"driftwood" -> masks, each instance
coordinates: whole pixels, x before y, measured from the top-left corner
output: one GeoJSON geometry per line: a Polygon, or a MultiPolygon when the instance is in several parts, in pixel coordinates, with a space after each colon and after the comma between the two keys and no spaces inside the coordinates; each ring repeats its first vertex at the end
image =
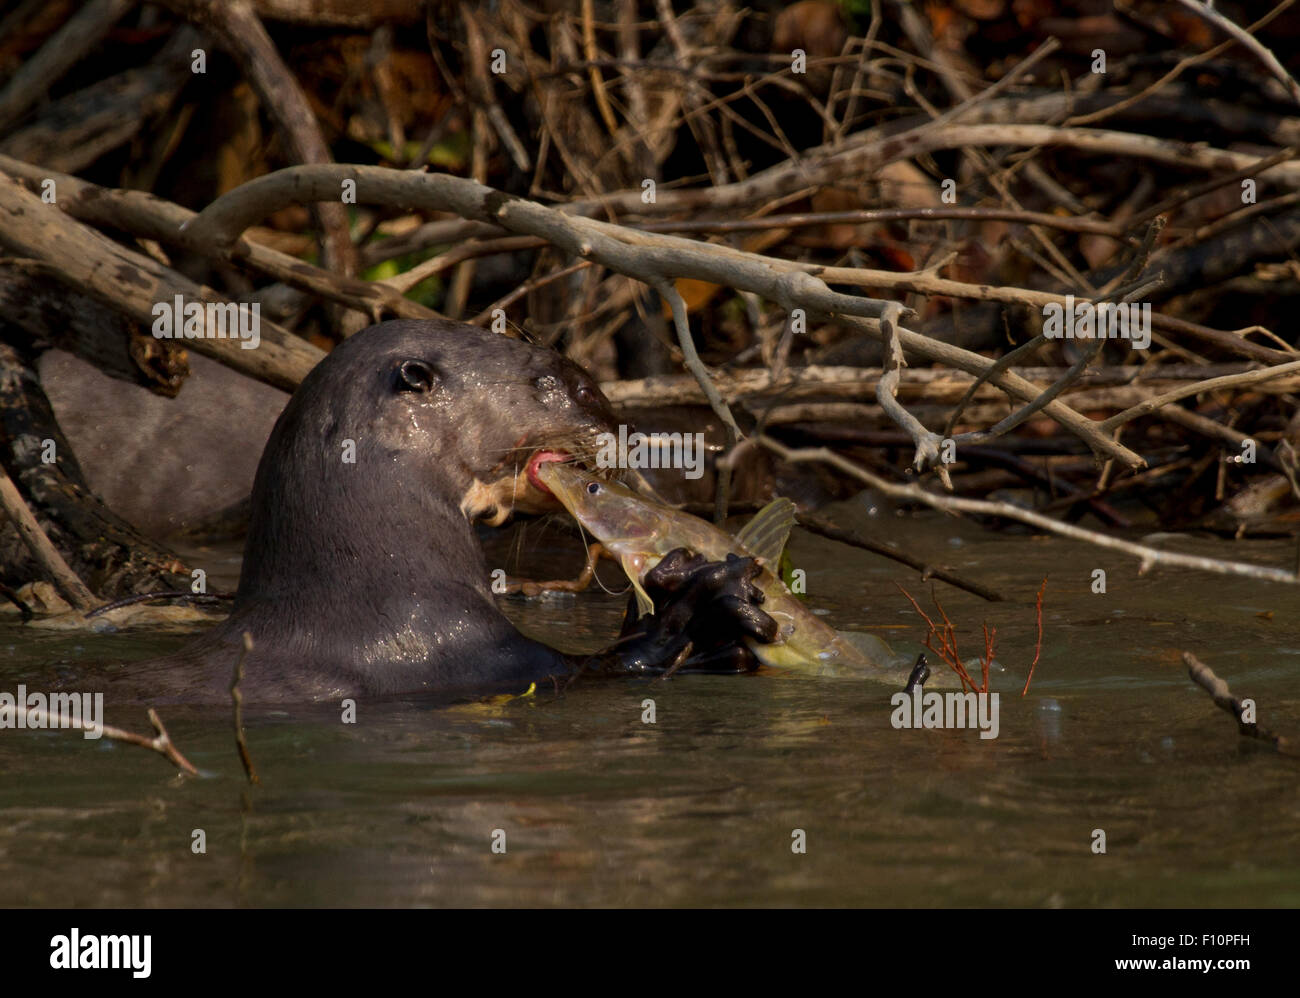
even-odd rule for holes
{"type": "MultiPolygon", "coordinates": [[[[358,200],[366,203],[420,205],[430,210],[453,211],[468,219],[494,222],[509,230],[540,236],[573,254],[650,283],[665,293],[664,282],[687,277],[744,289],[776,302],[788,310],[799,308],[814,314],[836,314],[843,323],[879,337],[884,302],[832,292],[817,272],[835,281],[827,268],[794,268],[786,261],[710,246],[677,237],[649,234],[564,214],[455,177],[408,174],[371,166],[291,167],[249,183],[214,202],[187,227],[191,239],[213,241],[219,247],[234,247],[243,230],[283,204],[336,198],[345,179],[356,183],[358,200]]],[[[1143,467],[1142,457],[1098,432],[1091,422],[1057,400],[1044,405],[1043,412],[1086,440],[1097,453],[1114,458],[1131,468],[1143,467]]],[[[973,373],[987,374],[993,366],[987,359],[900,327],[896,330],[904,350],[924,358],[943,361],[973,373]]],[[[990,382],[1028,403],[1037,398],[1043,390],[1008,371],[989,375],[990,382]]],[[[693,372],[724,426],[735,421],[699,366],[693,372]]],[[[681,336],[682,308],[673,309],[684,351],[686,341],[681,336]]]]}
{"type": "Polygon", "coordinates": [[[181,348],[172,341],[157,339],[141,330],[141,326],[96,300],[49,281],[46,267],[15,260],[0,270],[0,308],[9,323],[28,334],[37,348],[53,347],[67,351],[95,365],[102,373],[172,396],[177,394],[188,372],[188,363],[181,348]]]}
{"type": "Polygon", "coordinates": [[[1188,668],[1189,677],[1209,694],[1216,704],[1234,718],[1241,736],[1259,741],[1269,745],[1283,755],[1300,756],[1300,742],[1293,736],[1281,735],[1259,724],[1253,719],[1246,719],[1245,714],[1247,707],[1243,700],[1233,695],[1227,683],[1215,674],[1212,669],[1190,652],[1185,651],[1182,657],[1188,668]]]}
{"type": "MultiPolygon", "coordinates": [[[[136,191],[106,189],[79,179],[0,155],[0,170],[23,182],[30,191],[37,192],[46,178],[54,181],[58,195],[58,207],[73,218],[97,226],[114,228],[169,246],[176,246],[216,261],[230,262],[234,254],[218,250],[209,243],[187,239],[184,228],[196,213],[155,196],[136,191]]],[[[393,291],[382,282],[368,282],[333,274],[268,247],[251,242],[241,262],[274,279],[324,299],[351,307],[374,322],[385,314],[406,318],[428,318],[438,314],[393,291]]]]}
{"type": "MultiPolygon", "coordinates": [[[[0,232],[0,242],[16,254],[44,263],[63,283],[108,304],[138,322],[152,327],[154,305],[181,294],[186,301],[221,302],[228,300],[213,289],[198,284],[141,253],[134,252],[66,216],[54,206],[47,205],[9,178],[0,179],[0,209],[11,221],[0,232]]],[[[265,319],[260,325],[261,344],[257,349],[243,349],[238,340],[207,338],[184,341],[186,346],[275,386],[292,390],[323,354],[319,350],[265,319]]]]}
{"type": "Polygon", "coordinates": [[[94,597],[63,559],[61,555],[42,530],[8,475],[0,471],[0,507],[42,570],[54,583],[60,594],[76,609],[82,612],[90,610],[96,602],[94,597]]]}

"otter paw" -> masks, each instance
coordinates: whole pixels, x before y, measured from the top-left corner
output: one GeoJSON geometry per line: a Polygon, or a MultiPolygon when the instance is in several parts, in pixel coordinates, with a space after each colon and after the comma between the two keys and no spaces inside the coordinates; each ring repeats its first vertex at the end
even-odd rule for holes
{"type": "Polygon", "coordinates": [[[685,587],[699,570],[708,564],[705,558],[684,548],[676,548],[664,556],[657,565],[644,576],[643,584],[647,591],[653,598],[656,592],[664,594],[673,594],[685,587]]]}
{"type": "Polygon", "coordinates": [[[779,624],[759,607],[766,599],[755,581],[763,570],[754,558],[729,554],[725,561],[704,563],[696,568],[673,602],[690,608],[690,615],[685,621],[685,629],[698,648],[715,647],[750,637],[763,642],[772,642],[779,634],[779,624]]]}

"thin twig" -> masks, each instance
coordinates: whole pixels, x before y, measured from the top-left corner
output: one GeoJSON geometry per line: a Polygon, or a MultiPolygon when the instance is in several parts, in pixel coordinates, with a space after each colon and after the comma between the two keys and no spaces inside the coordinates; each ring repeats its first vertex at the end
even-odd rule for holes
{"type": "MultiPolygon", "coordinates": [[[[613,112],[600,71],[596,66],[589,66],[589,76],[597,107],[611,137],[617,138],[618,124],[613,112]]],[[[582,0],[582,26],[584,54],[589,61],[597,58],[596,39],[594,25],[593,0],[582,0]]]]}
{"type": "MultiPolygon", "coordinates": [[[[656,289],[670,305],[679,345],[682,351],[684,364],[696,378],[714,413],[722,422],[726,431],[728,449],[734,448],[743,435],[736,422],[729,406],[718,391],[697,352],[690,332],[686,306],[673,281],[666,280],[657,284],[656,289]]],[[[731,475],[729,466],[718,467],[715,501],[715,522],[722,522],[726,518],[729,499],[731,475]]]]}
{"type": "Polygon", "coordinates": [[[1300,755],[1300,743],[1293,737],[1276,734],[1256,722],[1243,720],[1244,702],[1233,695],[1227,683],[1216,675],[1213,670],[1190,652],[1184,651],[1182,656],[1192,680],[1209,694],[1217,705],[1234,717],[1241,735],[1273,745],[1279,753],[1290,755],[1300,755]]]}
{"type": "Polygon", "coordinates": [[[1103,431],[1109,433],[1131,420],[1150,413],[1180,399],[1223,388],[1259,384],[1295,372],[1300,372],[1300,360],[1290,363],[1211,379],[1180,387],[1146,400],[1107,419],[1100,424],[1103,431]]]}
{"type": "Polygon", "coordinates": [[[1026,695],[1041,654],[1043,627],[1042,614],[1043,598],[1047,580],[1045,576],[1036,597],[1036,615],[1037,633],[1034,658],[1032,662],[1026,682],[1022,692],[1022,697],[1026,695]]]}
{"type": "Polygon", "coordinates": [[[1118,551],[1140,560],[1140,574],[1160,565],[1181,567],[1218,574],[1233,575],[1286,584],[1300,584],[1300,574],[1288,570],[1166,551],[1122,540],[1052,519],[1036,512],[1007,503],[933,494],[913,484],[901,485],[887,481],[826,448],[792,449],[767,436],[760,436],[757,441],[785,460],[793,462],[816,461],[828,463],[894,499],[919,502],[937,509],[1018,520],[1047,531],[1096,546],[1118,551]]]}
{"type": "Polygon", "coordinates": [[[41,719],[43,727],[88,731],[98,731],[103,737],[143,747],[159,753],[188,775],[198,776],[198,771],[175,746],[155,709],[149,708],[147,714],[156,734],[151,738],[108,725],[103,725],[93,728],[81,719],[59,713],[53,713],[37,708],[27,708],[27,717],[41,719]]]}
{"type": "Polygon", "coordinates": [[[1292,158],[1296,152],[1295,147],[1287,147],[1253,163],[1189,188],[1160,202],[1129,220],[1129,225],[1134,228],[1169,211],[1178,206],[1242,179],[1255,176],[1292,158]]]}
{"type": "Polygon", "coordinates": [[[227,592],[195,593],[190,590],[171,590],[167,591],[138,594],[116,600],[97,607],[84,615],[86,620],[120,608],[159,599],[217,600],[233,600],[235,594],[227,592]]]}
{"type": "MultiPolygon", "coordinates": [[[[1154,94],[1189,68],[1211,60],[1232,47],[1236,39],[1229,39],[1205,51],[1182,59],[1168,72],[1140,92],[1092,113],[1071,117],[1064,122],[1068,126],[1078,126],[1092,123],[1121,112],[1154,94]]],[[[1253,33],[1263,28],[1293,4],[1296,0],[1283,0],[1279,4],[1248,27],[1246,31],[1253,33]]]]}
{"type": "Polygon", "coordinates": [[[1226,18],[1209,4],[1192,0],[1177,0],[1185,7],[1231,36],[1260,59],[1274,76],[1280,81],[1296,102],[1300,105],[1300,86],[1282,65],[1274,54],[1245,29],[1226,18]]]}
{"type": "Polygon", "coordinates": [[[918,472],[933,464],[943,485],[951,491],[953,486],[946,465],[941,461],[940,454],[943,438],[929,430],[897,401],[897,389],[905,361],[898,333],[897,320],[903,306],[890,303],[880,318],[885,347],[883,372],[877,387],[877,400],[890,419],[910,436],[915,446],[913,465],[918,472]]]}
{"type": "Polygon", "coordinates": [[[237,660],[230,689],[233,706],[233,722],[237,746],[242,764],[247,778],[251,784],[260,785],[260,781],[254,765],[246,742],[242,715],[243,697],[239,687],[244,677],[244,666],[246,657],[253,649],[253,640],[250,632],[246,631],[242,635],[241,647],[237,660]]]}
{"type": "MultiPolygon", "coordinates": [[[[932,591],[932,598],[945,624],[941,630],[920,607],[918,602],[901,586],[895,585],[911,603],[913,607],[926,623],[928,630],[923,642],[925,646],[944,660],[958,676],[964,688],[968,687],[975,692],[981,690],[973,680],[961,659],[955,639],[955,628],[932,591]],[[936,649],[931,642],[933,638],[939,638],[940,648],[936,649]]],[[[987,692],[987,671],[986,669],[984,691],[987,692]]]]}
{"type": "Polygon", "coordinates": [[[1118,225],[1099,219],[1060,216],[1042,212],[991,207],[952,206],[853,210],[764,215],[746,219],[683,219],[634,223],[634,227],[648,232],[681,233],[690,232],[727,233],[785,228],[798,228],[824,225],[917,220],[1009,221],[1027,225],[1039,225],[1067,231],[1106,236],[1121,242],[1136,243],[1136,239],[1118,225]]]}

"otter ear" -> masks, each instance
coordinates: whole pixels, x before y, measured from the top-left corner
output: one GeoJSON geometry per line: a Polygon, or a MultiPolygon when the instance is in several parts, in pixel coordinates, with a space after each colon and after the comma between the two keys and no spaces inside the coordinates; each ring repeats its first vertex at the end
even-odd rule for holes
{"type": "Polygon", "coordinates": [[[395,389],[400,392],[405,391],[424,393],[431,391],[437,384],[439,379],[434,369],[426,363],[418,360],[406,360],[399,365],[395,374],[395,389]]]}

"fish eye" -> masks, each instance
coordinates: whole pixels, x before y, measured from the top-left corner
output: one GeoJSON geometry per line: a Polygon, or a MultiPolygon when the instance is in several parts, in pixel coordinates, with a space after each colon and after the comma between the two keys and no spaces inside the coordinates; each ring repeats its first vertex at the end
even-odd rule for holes
{"type": "Polygon", "coordinates": [[[587,490],[588,494],[593,495],[598,495],[601,491],[601,487],[597,482],[588,483],[587,490]]]}

